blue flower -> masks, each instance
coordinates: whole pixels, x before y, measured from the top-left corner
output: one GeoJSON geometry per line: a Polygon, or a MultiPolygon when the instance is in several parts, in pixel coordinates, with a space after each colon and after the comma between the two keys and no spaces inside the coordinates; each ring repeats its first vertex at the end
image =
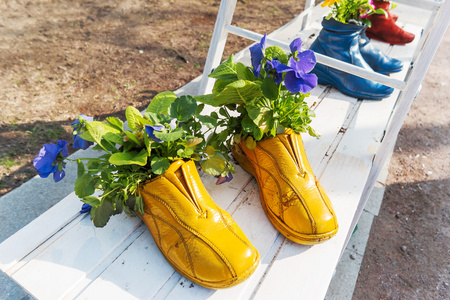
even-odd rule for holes
{"type": "Polygon", "coordinates": [[[154,131],[156,131],[160,132],[164,126],[157,126],[145,125],[145,129],[149,137],[154,141],[158,143],[162,143],[163,141],[155,136],[154,133],[154,131]]]}
{"type": "Polygon", "coordinates": [[[218,179],[216,183],[216,185],[218,185],[222,184],[226,182],[230,182],[233,178],[232,174],[230,172],[229,175],[225,177],[219,176],[215,176],[215,178],[219,178],[218,179]]]}
{"type": "Polygon", "coordinates": [[[302,42],[301,38],[296,38],[298,39],[293,40],[289,46],[292,54],[295,57],[297,57],[298,54],[302,52],[301,51],[302,42]]]}
{"type": "Polygon", "coordinates": [[[76,120],[71,124],[73,128],[73,138],[74,142],[73,144],[73,148],[79,148],[85,150],[95,143],[83,139],[79,136],[84,132],[85,132],[85,122],[80,122],[80,118],[88,122],[89,122],[93,121],[93,117],[85,116],[84,114],[80,114],[78,119],[76,120]]]}
{"type": "Polygon", "coordinates": [[[83,203],[82,207],[80,211],[80,214],[89,213],[90,213],[90,212],[92,208],[92,206],[86,203],[83,203]]]}
{"type": "Polygon", "coordinates": [[[255,76],[256,77],[260,77],[259,76],[261,69],[261,64],[262,60],[264,57],[264,53],[266,38],[266,33],[261,40],[261,42],[254,45],[250,47],[251,59],[251,63],[253,68],[253,72],[255,76]]]}
{"type": "Polygon", "coordinates": [[[272,61],[268,60],[266,65],[267,67],[266,71],[267,69],[268,76],[273,78],[275,82],[275,83],[280,84],[283,80],[282,73],[291,70],[291,68],[279,62],[278,58],[274,58],[272,61]]]}
{"type": "Polygon", "coordinates": [[[297,57],[298,61],[292,57],[290,58],[289,63],[291,70],[286,72],[285,81],[285,85],[288,91],[292,93],[296,93],[300,92],[304,94],[309,92],[317,85],[318,81],[316,74],[306,74],[313,69],[316,63],[316,59],[313,51],[309,50],[305,51],[300,53],[299,52],[297,57]]]}
{"type": "Polygon", "coordinates": [[[33,164],[37,171],[38,171],[41,178],[46,178],[53,173],[53,178],[55,182],[57,182],[64,178],[65,174],[64,168],[65,168],[64,158],[68,156],[67,141],[58,140],[56,144],[45,144],[40,151],[38,156],[33,160],[33,164]]]}

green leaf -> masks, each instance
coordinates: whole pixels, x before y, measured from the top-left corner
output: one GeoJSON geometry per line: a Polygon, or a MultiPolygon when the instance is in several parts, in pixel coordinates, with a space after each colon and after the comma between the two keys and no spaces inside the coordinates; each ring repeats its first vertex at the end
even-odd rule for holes
{"type": "Polygon", "coordinates": [[[216,149],[215,151],[214,147],[210,146],[207,146],[206,148],[206,152],[205,150],[206,154],[210,157],[213,157],[216,153],[216,149]]]}
{"type": "Polygon", "coordinates": [[[250,81],[244,80],[239,80],[232,83],[228,84],[222,92],[213,99],[213,106],[221,106],[229,104],[245,104],[255,99],[255,98],[263,96],[260,85],[250,81]]]}
{"type": "Polygon", "coordinates": [[[213,106],[214,106],[214,102],[213,99],[217,96],[216,92],[215,94],[199,95],[194,97],[194,99],[198,102],[206,104],[213,106]]]}
{"type": "Polygon", "coordinates": [[[99,198],[94,196],[85,196],[87,197],[83,197],[82,200],[83,202],[92,206],[92,207],[96,207],[100,205],[101,202],[99,198]]]}
{"type": "Polygon", "coordinates": [[[83,162],[79,159],[77,161],[77,177],[81,177],[85,172],[85,167],[83,162]]]}
{"type": "MultiPolygon", "coordinates": [[[[202,103],[199,105],[197,105],[197,108],[195,114],[197,116],[201,115],[200,114],[203,110],[205,105],[202,103]]],[[[195,97],[194,98],[195,100],[195,97]]]]}
{"type": "Polygon", "coordinates": [[[194,147],[202,142],[204,140],[201,138],[189,138],[191,139],[187,139],[183,144],[186,148],[194,147]]]}
{"type": "Polygon", "coordinates": [[[170,166],[170,162],[168,158],[164,157],[154,157],[151,161],[151,165],[152,171],[154,174],[161,175],[165,173],[166,171],[170,166]]]}
{"type": "Polygon", "coordinates": [[[115,117],[107,117],[106,119],[109,124],[116,129],[120,131],[123,131],[123,121],[115,117]]]}
{"type": "Polygon", "coordinates": [[[224,80],[222,81],[233,81],[238,79],[237,75],[236,66],[233,55],[231,55],[228,59],[217,67],[208,77],[224,80]]]}
{"type": "Polygon", "coordinates": [[[220,132],[218,137],[220,142],[225,142],[228,137],[228,131],[224,130],[225,131],[220,132]]]}
{"type": "Polygon", "coordinates": [[[247,111],[248,115],[250,118],[250,119],[255,120],[261,117],[261,108],[259,107],[248,105],[244,107],[247,111]]]}
{"type": "Polygon", "coordinates": [[[195,99],[191,96],[180,96],[182,97],[178,98],[170,105],[169,112],[170,117],[174,118],[181,122],[187,121],[189,119],[193,117],[195,113],[197,108],[197,104],[195,99]]]}
{"type": "Polygon", "coordinates": [[[258,127],[255,127],[253,131],[253,136],[256,142],[257,141],[258,141],[262,139],[263,135],[263,133],[264,133],[262,129],[258,127]]]}
{"type": "Polygon", "coordinates": [[[244,131],[245,132],[249,133],[253,133],[254,128],[257,127],[257,126],[251,118],[247,115],[243,118],[242,123],[242,128],[244,131]]]}
{"type": "Polygon", "coordinates": [[[148,155],[149,157],[151,154],[151,144],[148,134],[145,133],[144,136],[144,140],[145,148],[147,149],[148,155]]]}
{"type": "Polygon", "coordinates": [[[144,215],[144,205],[143,198],[139,195],[135,197],[134,210],[142,215],[144,215]]]}
{"type": "Polygon", "coordinates": [[[212,92],[215,93],[219,93],[230,83],[234,81],[235,80],[229,81],[225,81],[220,79],[216,79],[216,80],[213,87],[212,92]]]}
{"type": "Polygon", "coordinates": [[[379,8],[375,10],[374,13],[377,14],[382,14],[387,18],[389,17],[388,14],[384,9],[379,8]]]}
{"type": "Polygon", "coordinates": [[[119,152],[115,153],[109,158],[109,162],[114,165],[137,165],[144,166],[147,164],[147,160],[148,154],[147,149],[143,149],[138,153],[137,151],[125,152],[119,152]]]}
{"type": "Polygon", "coordinates": [[[219,110],[219,114],[223,116],[224,117],[228,118],[229,115],[228,114],[225,108],[221,107],[219,110]]]}
{"type": "Polygon", "coordinates": [[[227,161],[224,156],[220,153],[216,152],[214,156],[202,161],[201,166],[203,170],[204,171],[209,174],[214,176],[218,176],[222,174],[225,170],[227,165],[227,161]]]}
{"type": "Polygon", "coordinates": [[[263,93],[266,98],[273,100],[277,99],[279,95],[279,87],[271,77],[266,77],[263,81],[261,88],[263,93]]]}
{"type": "Polygon", "coordinates": [[[278,59],[281,63],[286,64],[288,63],[288,57],[284,50],[278,46],[270,46],[265,49],[265,57],[270,60],[273,60],[274,58],[278,58],[278,59]]]}
{"type": "Polygon", "coordinates": [[[141,143],[133,133],[127,130],[128,131],[124,131],[124,132],[129,139],[129,140],[133,141],[136,145],[141,146],[143,145],[141,143]]]}
{"type": "Polygon", "coordinates": [[[175,129],[175,130],[168,132],[160,131],[162,132],[156,131],[154,131],[154,135],[159,139],[166,142],[170,141],[174,141],[183,137],[184,133],[185,134],[183,129],[179,128],[175,129]]]}
{"type": "Polygon", "coordinates": [[[168,115],[168,110],[170,106],[177,98],[176,94],[170,91],[166,91],[156,95],[152,100],[146,110],[146,112],[150,112],[157,115],[161,114],[168,115]]]}
{"type": "Polygon", "coordinates": [[[177,156],[179,157],[183,157],[188,158],[194,153],[194,149],[190,148],[187,148],[183,149],[178,149],[177,152],[177,156]]]}
{"type": "Polygon", "coordinates": [[[254,150],[256,147],[256,143],[253,138],[252,136],[248,136],[245,141],[245,146],[246,144],[247,149],[252,150],[254,150]]]}
{"type": "Polygon", "coordinates": [[[107,223],[114,212],[114,208],[111,202],[106,200],[103,200],[99,206],[95,207],[92,208],[91,213],[91,219],[96,227],[104,227],[107,223]]]}
{"type": "Polygon", "coordinates": [[[109,133],[111,132],[107,133],[102,137],[106,140],[112,143],[119,144],[119,145],[123,145],[124,141],[123,139],[123,135],[120,133],[109,133]]]}
{"type": "Polygon", "coordinates": [[[135,108],[131,106],[128,106],[125,112],[128,127],[133,131],[135,131],[142,126],[139,120],[138,116],[141,117],[142,117],[140,111],[135,108]]]}
{"type": "Polygon", "coordinates": [[[243,64],[239,62],[238,64],[237,62],[236,68],[238,79],[253,81],[257,80],[253,73],[248,67],[243,64]]]}
{"type": "Polygon", "coordinates": [[[202,124],[209,128],[213,128],[217,127],[217,119],[211,116],[205,116],[199,115],[198,118],[202,124]]]}
{"type": "Polygon", "coordinates": [[[318,133],[312,128],[313,127],[308,126],[308,132],[311,136],[315,137],[319,137],[322,135],[318,133]]]}
{"type": "Polygon", "coordinates": [[[86,132],[81,135],[80,136],[84,139],[90,137],[93,139],[89,141],[95,142],[100,145],[102,137],[108,133],[111,133],[116,134],[121,132],[109,124],[107,124],[102,122],[94,121],[93,121],[86,124],[86,128],[88,129],[88,132],[86,132]]]}
{"type": "Polygon", "coordinates": [[[75,183],[74,187],[74,191],[76,195],[80,198],[84,198],[84,197],[92,195],[95,191],[95,185],[97,181],[97,177],[91,176],[90,174],[86,173],[79,177],[78,177],[75,183]]]}

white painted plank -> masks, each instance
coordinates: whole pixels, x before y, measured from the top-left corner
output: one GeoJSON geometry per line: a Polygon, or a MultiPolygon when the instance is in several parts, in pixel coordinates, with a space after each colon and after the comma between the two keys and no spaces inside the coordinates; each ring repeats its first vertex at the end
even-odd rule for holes
{"type": "Polygon", "coordinates": [[[139,218],[131,218],[124,215],[112,217],[107,226],[103,228],[96,228],[92,223],[88,217],[83,218],[78,226],[72,228],[59,237],[51,244],[46,246],[45,251],[35,257],[19,270],[13,274],[12,278],[26,287],[26,289],[36,297],[42,299],[56,299],[71,291],[81,281],[94,271],[101,262],[107,259],[114,249],[121,245],[125,239],[134,232],[141,222],[139,218]]]}
{"type": "Polygon", "coordinates": [[[12,274],[8,271],[22,259],[66,225],[79,216],[79,211],[81,207],[81,202],[73,192],[34,221],[26,226],[6,240],[0,244],[0,267],[2,271],[9,275],[12,274]]]}
{"type": "Polygon", "coordinates": [[[118,257],[84,292],[80,294],[79,299],[152,299],[162,286],[170,277],[175,271],[167,262],[159,250],[146,227],[144,233],[137,238],[135,242],[118,257]]]}

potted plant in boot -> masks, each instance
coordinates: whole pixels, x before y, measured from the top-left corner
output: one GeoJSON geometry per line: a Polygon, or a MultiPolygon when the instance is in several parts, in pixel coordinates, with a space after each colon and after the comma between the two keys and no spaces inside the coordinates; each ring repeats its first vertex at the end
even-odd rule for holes
{"type": "Polygon", "coordinates": [[[382,9],[388,13],[386,14],[374,14],[367,17],[367,19],[371,22],[371,26],[367,29],[366,33],[369,38],[391,44],[400,45],[404,45],[413,41],[415,37],[415,35],[406,31],[400,27],[396,23],[396,16],[390,13],[391,3],[390,1],[377,0],[373,0],[373,4],[376,9],[382,9]]]}
{"type": "MultiPolygon", "coordinates": [[[[126,111],[127,124],[114,117],[106,118],[107,123],[94,121],[89,117],[82,115],[73,123],[75,146],[84,149],[95,143],[94,149],[104,152],[102,156],[75,160],[78,166],[78,176],[73,190],[83,203],[83,212],[89,212],[95,226],[104,227],[112,215],[123,213],[140,216],[149,229],[157,245],[169,263],[181,274],[196,283],[209,288],[223,288],[235,285],[251,275],[259,263],[259,254],[227,212],[216,205],[201,182],[197,169],[198,162],[208,174],[228,176],[234,171],[227,159],[229,157],[205,143],[200,114],[204,105],[198,105],[192,96],[177,97],[173,92],[164,92],[155,96],[143,115],[136,108],[128,107],[126,111]]],[[[55,181],[62,180],[67,159],[67,142],[59,140],[57,144],[45,144],[33,163],[42,178],[53,174],[55,181]]]]}
{"type": "Polygon", "coordinates": [[[318,136],[309,125],[314,114],[303,100],[309,95],[309,91],[317,85],[317,77],[313,74],[308,74],[314,67],[316,61],[314,53],[309,50],[300,52],[302,40],[296,39],[290,45],[291,53],[287,54],[279,47],[265,47],[265,35],[261,41],[250,48],[252,67],[248,67],[241,63],[235,63],[233,56],[216,68],[209,76],[216,79],[212,94],[196,97],[198,101],[218,107],[220,115],[215,122],[224,129],[220,132],[213,132],[208,140],[216,148],[231,151],[239,164],[256,178],[260,191],[262,205],[270,221],[282,234],[296,243],[307,244],[314,244],[322,242],[334,236],[339,228],[330,200],[314,175],[306,157],[300,133],[307,132],[313,136],[318,136]]]}
{"type": "MultiPolygon", "coordinates": [[[[342,0],[338,2],[333,1],[323,3],[331,6],[332,12],[322,20],[322,29],[317,38],[309,48],[313,51],[354,65],[371,71],[375,71],[385,75],[401,71],[403,66],[403,62],[387,56],[373,45],[367,37],[365,33],[370,23],[368,17],[375,14],[387,14],[384,10],[375,8],[371,3],[371,0],[342,0]]],[[[319,82],[321,84],[331,85],[339,89],[343,93],[356,98],[379,100],[388,97],[393,91],[393,89],[384,85],[323,65],[318,64],[312,72],[318,76],[319,82]]]]}

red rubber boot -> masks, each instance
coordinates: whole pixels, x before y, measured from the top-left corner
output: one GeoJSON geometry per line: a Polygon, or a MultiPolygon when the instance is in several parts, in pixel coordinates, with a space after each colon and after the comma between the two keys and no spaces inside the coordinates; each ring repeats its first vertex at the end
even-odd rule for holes
{"type": "MultiPolygon", "coordinates": [[[[375,14],[368,17],[372,25],[366,32],[367,37],[371,39],[377,40],[391,44],[402,45],[412,42],[416,36],[414,34],[407,32],[395,24],[395,22],[391,15],[387,18],[382,14],[375,14]]],[[[376,8],[381,8],[388,12],[390,4],[389,2],[381,1],[373,1],[376,8]]]]}

